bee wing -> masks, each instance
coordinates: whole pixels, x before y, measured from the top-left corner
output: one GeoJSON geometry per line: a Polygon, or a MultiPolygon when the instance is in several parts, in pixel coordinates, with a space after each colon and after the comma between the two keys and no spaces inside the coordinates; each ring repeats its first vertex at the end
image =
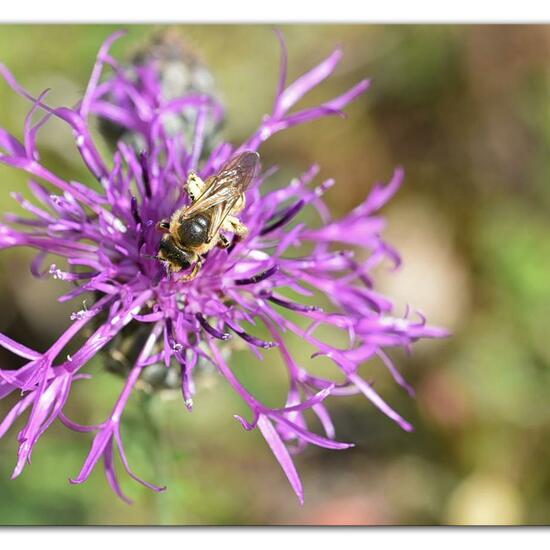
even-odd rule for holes
{"type": "Polygon", "coordinates": [[[203,211],[218,205],[229,202],[234,204],[241,195],[244,194],[250,183],[256,175],[259,165],[259,157],[258,153],[247,151],[238,155],[226,163],[217,175],[213,176],[206,181],[204,191],[185,211],[185,216],[188,217],[199,211],[203,211]]]}
{"type": "Polygon", "coordinates": [[[187,207],[183,213],[184,217],[189,217],[199,212],[203,212],[224,203],[236,201],[241,194],[237,189],[228,187],[227,188],[223,188],[212,194],[207,195],[206,192],[188,207],[187,207]]]}
{"type": "Polygon", "coordinates": [[[230,184],[238,188],[241,193],[244,193],[253,179],[256,175],[259,167],[259,154],[251,151],[246,151],[233,158],[224,165],[220,171],[217,177],[221,179],[230,181],[230,184]]]}
{"type": "Polygon", "coordinates": [[[239,197],[225,203],[217,208],[214,212],[212,218],[210,227],[208,233],[208,239],[211,239],[217,234],[226,218],[231,212],[237,201],[239,197]]]}

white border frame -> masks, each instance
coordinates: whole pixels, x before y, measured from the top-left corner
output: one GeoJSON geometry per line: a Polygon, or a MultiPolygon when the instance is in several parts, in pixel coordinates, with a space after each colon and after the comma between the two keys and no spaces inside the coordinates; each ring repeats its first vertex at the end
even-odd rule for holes
{"type": "Polygon", "coordinates": [[[213,0],[207,1],[185,0],[155,0],[151,2],[117,2],[101,0],[94,2],[46,2],[42,0],[27,0],[23,2],[3,2],[0,18],[0,22],[67,23],[200,23],[281,23],[288,22],[335,23],[471,23],[481,22],[502,23],[517,23],[550,22],[550,3],[543,0],[524,0],[514,3],[492,0],[463,0],[459,2],[446,2],[431,0],[390,0],[382,1],[340,0],[333,2],[282,0],[213,0]]]}

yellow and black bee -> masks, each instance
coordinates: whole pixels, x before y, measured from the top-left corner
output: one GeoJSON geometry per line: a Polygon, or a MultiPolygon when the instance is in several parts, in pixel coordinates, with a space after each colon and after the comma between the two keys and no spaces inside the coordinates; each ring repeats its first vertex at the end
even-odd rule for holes
{"type": "Polygon", "coordinates": [[[201,269],[204,255],[215,246],[228,247],[230,243],[221,231],[232,233],[240,240],[247,235],[248,229],[236,216],[245,208],[245,192],[257,172],[259,165],[259,156],[257,152],[246,151],[234,157],[223,166],[220,171],[203,182],[196,173],[190,172],[187,181],[187,191],[191,200],[191,204],[175,211],[169,220],[161,220],[156,227],[164,233],[161,240],[157,259],[166,262],[170,271],[177,272],[193,266],[192,271],[180,279],[185,282],[195,278],[201,269]]]}

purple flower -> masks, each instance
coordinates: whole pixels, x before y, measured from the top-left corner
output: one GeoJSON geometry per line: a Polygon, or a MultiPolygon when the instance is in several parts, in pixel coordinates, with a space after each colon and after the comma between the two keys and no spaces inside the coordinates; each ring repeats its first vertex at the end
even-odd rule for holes
{"type": "Polygon", "coordinates": [[[19,370],[0,370],[0,399],[16,391],[22,396],[0,425],[1,437],[19,416],[28,411],[28,421],[18,436],[19,454],[13,477],[18,476],[29,461],[35,444],[56,419],[72,430],[93,433],[91,449],[79,474],[70,482],[83,483],[101,458],[111,487],[125,501],[114,470],[115,448],[129,476],[158,492],[164,489],[143,481],[130,469],[121,438],[120,426],[125,406],[138,381],[169,386],[180,384],[186,408],[193,409],[194,374],[210,362],[250,407],[250,418],[236,417],[247,431],[258,426],[302,503],[303,489],[290,454],[312,444],[331,449],[346,449],[352,444],[337,441],[326,403],[329,398],[359,393],[406,430],[413,429],[360,374],[360,366],[379,356],[398,384],[413,393],[385,351],[390,347],[408,347],[419,338],[445,337],[445,331],[427,326],[423,316],[407,311],[403,318],[394,316],[392,303],[373,289],[370,271],[386,257],[399,265],[399,256],[380,236],[384,223],[378,212],[400,187],[404,172],[398,168],[387,185],[376,184],[365,201],[343,219],[333,219],[322,197],[334,180],[313,184],[319,170],[316,164],[289,183],[266,192],[262,183],[276,171],[270,168],[256,177],[247,190],[247,206],[239,217],[249,230],[248,237],[224,249],[214,248],[208,254],[198,278],[184,283],[156,259],[161,236],[155,224],[189,202],[184,184],[191,169],[206,179],[241,151],[256,151],[274,133],[326,116],[343,116],[342,109],[366,91],[370,81],[364,80],[340,96],[315,107],[294,111],[293,106],[334,71],[343,54],[338,50],[287,87],[286,82],[287,53],[281,37],[282,63],[274,107],[249,139],[237,147],[223,141],[205,150],[205,144],[225,115],[214,95],[190,88],[175,98],[166,93],[158,63],[149,57],[130,71],[108,54],[111,44],[123,34],[115,33],[102,45],[84,96],[77,106],[54,108],[45,103],[46,91],[36,98],[22,88],[4,65],[0,71],[10,87],[33,103],[24,124],[22,141],[0,128],[0,162],[28,173],[34,203],[13,195],[30,217],[9,216],[9,225],[0,225],[0,248],[23,246],[39,250],[31,269],[36,276],[65,280],[69,291],[58,299],[65,301],[93,292],[95,303],[74,313],[70,328],[45,352],[31,349],[0,334],[0,345],[28,361],[19,370]],[[63,410],[74,381],[90,377],[83,372],[89,360],[104,349],[121,353],[129,346],[126,356],[125,386],[104,423],[86,427],[67,417],[63,410]],[[288,371],[289,385],[287,400],[278,408],[268,407],[244,387],[231,368],[231,351],[240,340],[261,361],[280,353],[288,371]],[[91,175],[101,183],[101,192],[84,183],[62,179],[42,165],[35,138],[51,116],[61,119],[73,129],[76,147],[91,175]],[[340,374],[333,380],[312,374],[304,363],[295,359],[285,341],[285,333],[297,334],[319,356],[329,357],[340,374]],[[92,116],[115,129],[119,138],[112,159],[103,159],[91,135],[92,116]],[[86,326],[94,330],[76,354],[62,358],[59,353],[86,326]],[[346,343],[337,347],[317,334],[322,326],[344,335],[346,343]],[[325,435],[310,432],[303,412],[310,409],[320,419],[325,435]],[[310,227],[299,218],[305,209],[316,214],[318,221],[310,227]],[[46,265],[49,256],[57,256],[56,264],[46,265]],[[36,111],[44,114],[37,123],[32,120],[36,111]],[[185,123],[174,127],[174,117],[185,123]],[[318,307],[321,299],[330,307],[318,307]]]}

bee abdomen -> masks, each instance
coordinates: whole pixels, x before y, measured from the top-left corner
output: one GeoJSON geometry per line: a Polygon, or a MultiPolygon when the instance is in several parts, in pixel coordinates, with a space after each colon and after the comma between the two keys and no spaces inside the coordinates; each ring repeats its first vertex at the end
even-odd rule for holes
{"type": "Polygon", "coordinates": [[[198,246],[205,243],[207,239],[210,222],[206,216],[202,215],[198,215],[188,219],[180,219],[180,224],[177,229],[180,242],[186,246],[198,246]]]}
{"type": "Polygon", "coordinates": [[[195,255],[193,253],[178,246],[171,235],[165,235],[161,240],[159,250],[159,259],[169,262],[173,271],[179,271],[183,269],[187,269],[195,259],[195,255]]]}

